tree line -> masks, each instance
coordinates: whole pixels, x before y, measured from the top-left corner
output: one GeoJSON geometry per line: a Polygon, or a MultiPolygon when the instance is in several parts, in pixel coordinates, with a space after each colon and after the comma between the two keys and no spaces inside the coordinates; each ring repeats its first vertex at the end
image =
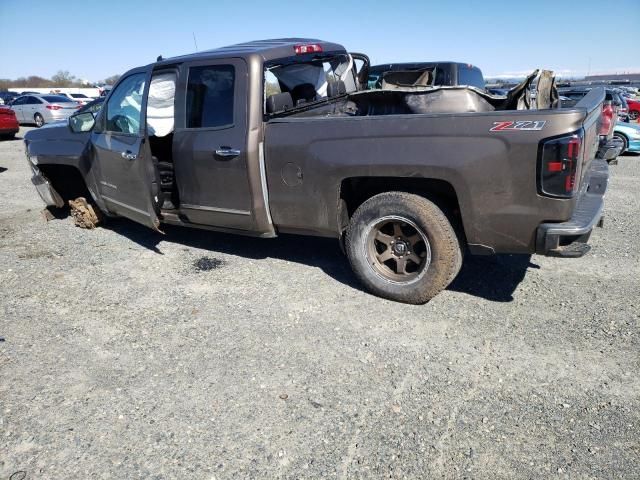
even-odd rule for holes
{"type": "Polygon", "coordinates": [[[100,84],[113,85],[121,75],[113,75],[104,79],[102,82],[88,83],[84,82],[80,79],[72,75],[67,71],[59,71],[49,79],[39,76],[34,75],[26,77],[20,77],[14,80],[8,79],[0,79],[0,92],[11,88],[49,88],[54,87],[71,88],[76,87],[80,88],[90,86],[96,84],[100,84]]]}

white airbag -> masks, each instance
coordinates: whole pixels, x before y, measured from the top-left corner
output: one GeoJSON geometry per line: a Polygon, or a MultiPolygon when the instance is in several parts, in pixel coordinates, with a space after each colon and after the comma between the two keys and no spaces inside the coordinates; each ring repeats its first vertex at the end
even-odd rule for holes
{"type": "Polygon", "coordinates": [[[174,128],[174,104],[176,80],[176,73],[163,73],[153,76],[150,85],[147,106],[147,121],[148,135],[152,136],[163,137],[172,132],[174,128]]]}

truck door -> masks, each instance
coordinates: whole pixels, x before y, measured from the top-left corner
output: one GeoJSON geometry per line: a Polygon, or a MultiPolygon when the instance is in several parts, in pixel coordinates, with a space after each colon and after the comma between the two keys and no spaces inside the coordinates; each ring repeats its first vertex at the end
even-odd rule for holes
{"type": "Polygon", "coordinates": [[[248,75],[246,62],[241,59],[223,59],[184,63],[181,67],[180,76],[177,87],[176,120],[173,147],[175,179],[180,197],[180,212],[192,223],[247,230],[253,227],[254,222],[247,164],[247,113],[248,75]]]}
{"type": "Polygon", "coordinates": [[[157,215],[161,203],[157,170],[153,163],[146,135],[146,101],[149,85],[150,69],[146,68],[132,71],[120,80],[104,104],[91,137],[94,170],[97,180],[99,193],[109,211],[158,230],[159,222],[157,215]]]}

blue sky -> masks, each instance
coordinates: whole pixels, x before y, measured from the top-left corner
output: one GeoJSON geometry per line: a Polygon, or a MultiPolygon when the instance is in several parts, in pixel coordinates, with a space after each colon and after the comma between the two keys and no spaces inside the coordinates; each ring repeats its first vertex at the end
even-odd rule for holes
{"type": "Polygon", "coordinates": [[[249,40],[298,36],[319,38],[344,44],[350,51],[367,53],[374,63],[397,61],[456,60],[478,65],[487,76],[521,74],[537,67],[550,68],[563,75],[640,71],[639,0],[562,2],[545,0],[508,2],[437,1],[338,1],[244,0],[228,1],[200,0],[143,2],[135,0],[76,1],[0,0],[0,78],[14,78],[33,74],[49,77],[59,70],[67,70],[77,77],[96,81],[136,66],[152,62],[160,53],[165,57],[194,52],[194,33],[199,51],[249,40]]]}

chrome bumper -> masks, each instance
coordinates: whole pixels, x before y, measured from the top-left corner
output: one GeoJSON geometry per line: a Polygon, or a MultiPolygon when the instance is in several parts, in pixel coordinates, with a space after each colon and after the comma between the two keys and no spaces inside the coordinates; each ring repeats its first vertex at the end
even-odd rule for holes
{"type": "Polygon", "coordinates": [[[47,206],[54,206],[60,208],[64,206],[64,202],[61,196],[55,190],[47,179],[41,173],[37,167],[31,166],[33,174],[31,180],[41,198],[47,206]]]}
{"type": "Polygon", "coordinates": [[[580,257],[587,253],[590,249],[588,241],[594,226],[603,226],[603,218],[604,196],[608,182],[609,173],[606,161],[601,159],[592,161],[590,175],[588,181],[588,187],[578,200],[572,218],[565,222],[557,223],[543,223],[538,227],[536,242],[536,253],[547,256],[566,257],[580,257]]]}

